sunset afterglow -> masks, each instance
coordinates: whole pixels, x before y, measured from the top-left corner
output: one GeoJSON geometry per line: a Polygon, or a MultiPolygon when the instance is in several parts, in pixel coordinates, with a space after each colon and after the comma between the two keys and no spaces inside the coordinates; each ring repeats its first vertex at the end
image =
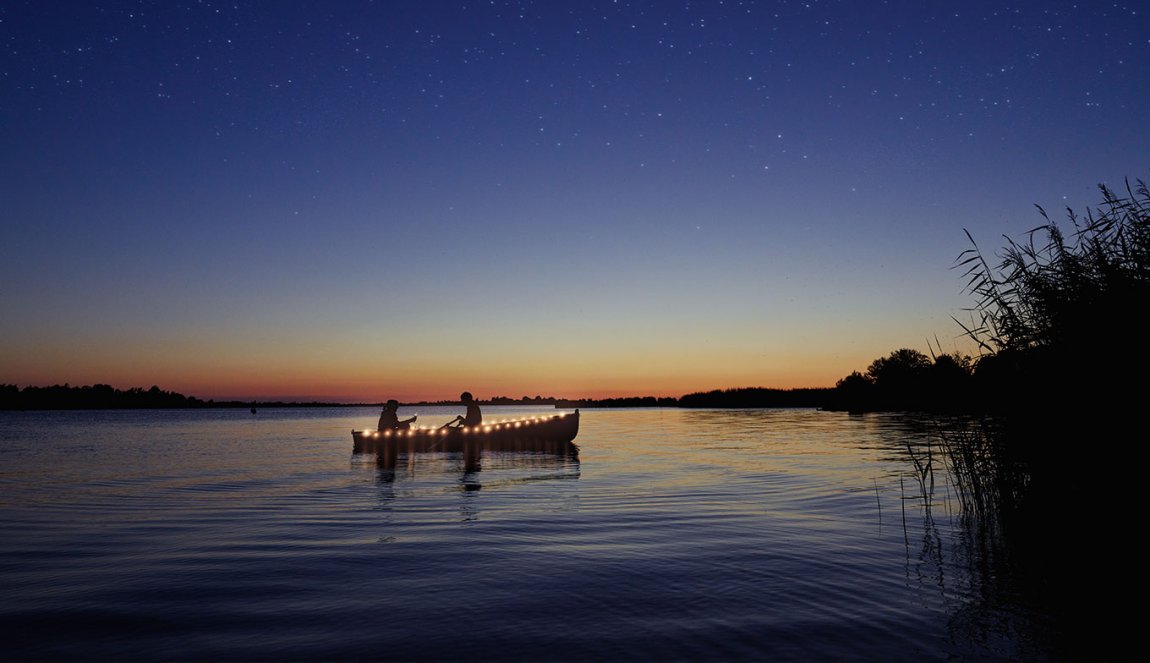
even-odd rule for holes
{"type": "Polygon", "coordinates": [[[1147,18],[1132,6],[1024,2],[1020,4],[792,2],[716,3],[296,3],[79,3],[64,12],[54,5],[20,1],[0,9],[5,64],[0,76],[4,217],[0,256],[0,384],[160,386],[204,399],[293,399],[362,402],[454,399],[465,388],[480,397],[669,395],[740,386],[823,387],[899,347],[973,352],[955,321],[972,304],[953,261],[968,245],[964,229],[989,250],[1041,223],[1033,205],[1081,210],[1100,202],[1094,184],[1146,176],[1147,18]]]}

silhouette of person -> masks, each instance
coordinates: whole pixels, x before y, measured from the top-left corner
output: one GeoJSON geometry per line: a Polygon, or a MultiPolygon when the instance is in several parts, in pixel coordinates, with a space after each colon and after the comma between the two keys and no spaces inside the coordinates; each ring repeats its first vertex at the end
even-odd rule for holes
{"type": "Polygon", "coordinates": [[[463,426],[479,426],[482,422],[482,415],[479,406],[474,400],[471,392],[463,392],[460,397],[461,402],[466,406],[466,414],[461,420],[463,426]]]}
{"type": "Polygon", "coordinates": [[[399,420],[397,415],[398,401],[393,399],[388,400],[381,413],[377,429],[378,431],[395,430],[405,430],[410,428],[410,424],[418,418],[414,416],[404,421],[399,420]]]}
{"type": "Polygon", "coordinates": [[[482,415],[479,407],[470,392],[463,392],[460,397],[461,402],[467,407],[466,415],[462,416],[458,416],[443,427],[445,428],[456,424],[461,427],[473,427],[482,424],[482,415]]]}

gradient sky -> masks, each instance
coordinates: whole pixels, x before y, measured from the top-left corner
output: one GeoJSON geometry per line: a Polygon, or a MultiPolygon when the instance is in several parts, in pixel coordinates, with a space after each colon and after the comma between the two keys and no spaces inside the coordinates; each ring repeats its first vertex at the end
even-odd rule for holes
{"type": "Polygon", "coordinates": [[[204,398],[447,399],[466,389],[486,397],[669,395],[737,386],[823,387],[899,347],[970,351],[952,317],[973,303],[953,262],[968,246],[966,228],[989,254],[1042,221],[1033,205],[1082,210],[1101,201],[1095,185],[1150,176],[1150,8],[1139,3],[858,1],[316,2],[64,2],[8,0],[0,6],[0,383],[150,385],[204,398]]]}

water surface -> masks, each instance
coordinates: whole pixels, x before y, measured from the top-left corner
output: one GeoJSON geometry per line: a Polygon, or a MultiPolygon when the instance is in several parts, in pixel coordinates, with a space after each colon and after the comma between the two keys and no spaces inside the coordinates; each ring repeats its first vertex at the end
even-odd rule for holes
{"type": "MultiPolygon", "coordinates": [[[[350,429],[375,426],[376,408],[293,409],[0,413],[0,623],[10,635],[5,656],[18,659],[72,659],[731,660],[914,660],[1048,658],[1042,613],[1001,577],[985,538],[960,512],[955,494],[936,462],[933,492],[908,458],[930,438],[925,422],[897,415],[854,416],[810,410],[584,410],[576,456],[496,452],[469,461],[454,453],[401,455],[393,468],[351,453],[350,429]]],[[[401,418],[418,412],[422,424],[442,423],[457,414],[457,408],[401,408],[401,418]]],[[[488,419],[555,412],[546,408],[486,408],[488,419]]]]}

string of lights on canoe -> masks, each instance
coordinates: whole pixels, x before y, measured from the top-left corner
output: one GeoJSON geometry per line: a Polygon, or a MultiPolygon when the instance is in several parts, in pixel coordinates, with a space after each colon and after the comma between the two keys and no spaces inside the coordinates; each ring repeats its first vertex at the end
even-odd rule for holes
{"type": "Polygon", "coordinates": [[[397,437],[421,435],[446,435],[458,430],[465,434],[475,434],[528,427],[557,420],[566,417],[566,413],[550,417],[509,420],[501,420],[492,424],[483,424],[479,426],[455,428],[449,427],[420,427],[407,430],[391,430],[379,431],[365,430],[360,434],[365,437],[397,437]]]}

